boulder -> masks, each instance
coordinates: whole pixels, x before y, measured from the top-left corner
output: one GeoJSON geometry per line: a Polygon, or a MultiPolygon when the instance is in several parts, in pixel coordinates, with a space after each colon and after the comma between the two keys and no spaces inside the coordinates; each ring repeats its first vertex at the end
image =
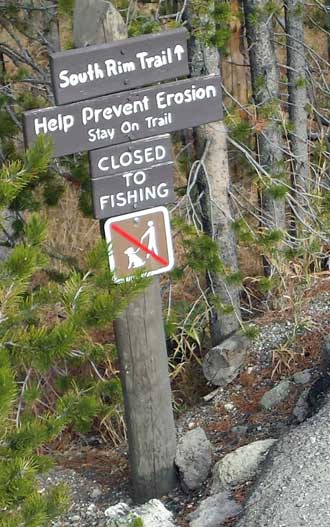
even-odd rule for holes
{"type": "Polygon", "coordinates": [[[300,395],[293,411],[293,415],[299,423],[302,423],[307,417],[309,413],[309,406],[307,401],[309,390],[309,388],[306,388],[300,395]]]}
{"type": "Polygon", "coordinates": [[[107,509],[104,514],[108,517],[107,523],[107,527],[135,527],[137,524],[137,519],[141,519],[141,526],[146,527],[175,527],[172,513],[166,509],[162,503],[159,500],[153,499],[143,505],[130,509],[126,503],[120,503],[107,509]]]}
{"type": "Polygon", "coordinates": [[[199,488],[207,478],[212,462],[212,446],[206,436],[204,430],[199,427],[186,433],[179,442],[177,448],[175,463],[178,468],[183,488],[191,490],[199,488]]]}
{"type": "Polygon", "coordinates": [[[233,500],[228,492],[222,492],[207,498],[201,502],[197,509],[187,517],[191,527],[221,527],[225,521],[236,516],[241,512],[242,508],[241,506],[233,500]]]}
{"type": "Polygon", "coordinates": [[[269,450],[277,440],[274,439],[269,439],[265,440],[260,440],[239,448],[225,456],[214,466],[213,473],[212,494],[218,493],[231,487],[245,482],[254,478],[260,465],[267,455],[269,450]]]}
{"type": "Polygon", "coordinates": [[[320,366],[323,373],[330,371],[330,335],[325,335],[321,348],[320,366]]]}
{"type": "Polygon", "coordinates": [[[247,337],[236,335],[234,335],[223,342],[219,345],[212,348],[205,356],[203,364],[203,372],[206,379],[213,384],[217,386],[225,386],[236,378],[239,373],[244,362],[250,341],[247,337]]]}
{"type": "Polygon", "coordinates": [[[330,474],[329,465],[330,461],[329,448],[330,426],[330,401],[327,401],[319,413],[298,426],[290,429],[289,433],[284,434],[269,454],[261,472],[244,507],[244,512],[235,527],[330,527],[330,474]]]}
{"type": "Polygon", "coordinates": [[[74,15],[75,22],[74,27],[74,41],[76,47],[83,47],[99,43],[104,41],[106,34],[106,42],[127,38],[127,28],[125,22],[119,12],[112,4],[104,0],[80,0],[75,2],[74,15]]]}
{"type": "Polygon", "coordinates": [[[283,380],[269,391],[264,394],[260,402],[261,407],[266,410],[270,410],[270,409],[284,401],[288,396],[290,392],[293,385],[289,380],[283,380]]]}
{"type": "Polygon", "coordinates": [[[311,370],[303,370],[305,371],[297,372],[293,375],[293,381],[297,384],[306,384],[310,382],[311,380],[311,370]]]}

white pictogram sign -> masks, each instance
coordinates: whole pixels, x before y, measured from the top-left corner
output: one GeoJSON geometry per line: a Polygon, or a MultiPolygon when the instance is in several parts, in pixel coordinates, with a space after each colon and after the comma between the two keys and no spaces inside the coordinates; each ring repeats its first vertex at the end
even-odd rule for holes
{"type": "Polygon", "coordinates": [[[109,258],[110,268],[114,274],[115,282],[121,282],[132,277],[137,269],[141,271],[147,276],[151,276],[171,270],[174,264],[173,251],[170,228],[169,211],[164,207],[160,206],[151,209],[119,216],[106,221],[104,227],[106,240],[109,245],[109,258]]]}

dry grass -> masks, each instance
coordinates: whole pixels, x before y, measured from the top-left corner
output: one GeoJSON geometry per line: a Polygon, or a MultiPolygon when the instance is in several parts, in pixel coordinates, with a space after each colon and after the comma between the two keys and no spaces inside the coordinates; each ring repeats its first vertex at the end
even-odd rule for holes
{"type": "MultiPolygon", "coordinates": [[[[79,265],[82,263],[87,252],[93,247],[100,236],[99,221],[90,218],[86,218],[78,208],[79,194],[79,190],[72,185],[67,184],[64,193],[57,207],[45,209],[42,213],[48,224],[48,243],[51,250],[55,253],[76,258],[79,265]]],[[[58,266],[62,267],[60,261],[58,266]]]]}

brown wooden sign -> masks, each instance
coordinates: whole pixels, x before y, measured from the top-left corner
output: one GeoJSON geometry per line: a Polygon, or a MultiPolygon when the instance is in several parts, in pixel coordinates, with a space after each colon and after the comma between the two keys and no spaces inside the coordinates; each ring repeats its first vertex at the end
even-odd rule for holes
{"type": "Polygon", "coordinates": [[[175,201],[175,197],[173,189],[173,162],[155,166],[131,171],[120,174],[113,174],[109,177],[92,179],[92,193],[94,217],[98,219],[102,219],[120,215],[126,213],[137,211],[154,207],[158,205],[164,205],[175,201]]]}
{"type": "Polygon", "coordinates": [[[119,144],[195,126],[219,120],[223,118],[220,77],[215,75],[210,75],[156,86],[135,91],[117,94],[63,106],[29,111],[24,113],[24,136],[27,147],[33,144],[37,136],[43,133],[52,138],[54,145],[53,155],[56,157],[87,150],[91,150],[110,145],[119,144]]]}
{"type": "Polygon", "coordinates": [[[169,134],[165,134],[156,137],[119,145],[104,148],[95,150],[89,152],[90,171],[92,179],[102,178],[123,172],[134,171],[152,167],[156,165],[168,163],[172,161],[172,148],[169,134]]]}
{"type": "Polygon", "coordinates": [[[60,105],[96,97],[187,75],[189,72],[187,54],[187,31],[182,28],[157,34],[145,35],[107,44],[54,53],[50,57],[51,73],[56,104],[60,105]]]}
{"type": "Polygon", "coordinates": [[[115,282],[121,282],[132,277],[137,272],[143,272],[146,276],[150,276],[162,273],[171,270],[174,264],[173,248],[171,238],[169,214],[165,207],[155,207],[155,208],[121,216],[109,219],[105,223],[104,228],[106,240],[109,245],[109,258],[110,268],[114,275],[115,282]]]}

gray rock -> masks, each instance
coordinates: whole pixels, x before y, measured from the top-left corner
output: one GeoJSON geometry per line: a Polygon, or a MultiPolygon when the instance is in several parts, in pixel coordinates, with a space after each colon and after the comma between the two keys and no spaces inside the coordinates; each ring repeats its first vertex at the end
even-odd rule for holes
{"type": "Polygon", "coordinates": [[[217,386],[225,386],[236,378],[240,371],[246,356],[248,347],[251,342],[247,337],[236,335],[234,335],[223,342],[219,345],[211,349],[206,355],[203,364],[203,372],[206,379],[213,384],[217,386]]]}
{"type": "Polygon", "coordinates": [[[97,44],[104,41],[104,33],[107,36],[106,41],[119,40],[127,37],[127,28],[123,19],[118,11],[109,2],[102,0],[93,1],[87,0],[79,0],[79,2],[75,2],[74,17],[75,21],[74,28],[74,41],[76,47],[84,47],[88,45],[97,44]]]}
{"type": "Polygon", "coordinates": [[[248,425],[236,425],[231,429],[235,434],[244,436],[245,435],[248,433],[248,429],[249,429],[248,425]]]}
{"type": "Polygon", "coordinates": [[[225,521],[238,515],[243,508],[233,500],[228,492],[222,492],[209,497],[202,501],[196,510],[187,517],[191,527],[221,527],[225,521]]]}
{"type": "Polygon", "coordinates": [[[308,395],[310,388],[306,388],[300,395],[293,411],[293,415],[299,423],[301,423],[306,419],[309,412],[309,406],[307,400],[308,395]]]}
{"type": "Polygon", "coordinates": [[[326,335],[323,340],[323,342],[321,348],[321,359],[320,363],[321,369],[324,372],[329,371],[330,367],[330,335],[326,335]]]}
{"type": "Polygon", "coordinates": [[[293,429],[280,439],[268,457],[262,473],[256,483],[252,493],[245,506],[243,515],[236,527],[329,527],[330,523],[330,452],[329,448],[330,426],[330,402],[328,401],[319,413],[293,429]]]}
{"type": "Polygon", "coordinates": [[[92,499],[96,499],[100,497],[102,494],[102,492],[100,488],[99,487],[95,487],[92,491],[90,495],[92,499]]]}
{"type": "Polygon", "coordinates": [[[305,371],[297,372],[293,375],[293,379],[296,384],[306,384],[310,382],[311,380],[311,375],[310,370],[303,370],[305,371]]]}
{"type": "Polygon", "coordinates": [[[261,400],[260,404],[263,409],[268,410],[279,404],[285,400],[288,396],[290,392],[292,387],[292,383],[287,380],[283,380],[269,391],[264,394],[261,400]]]}
{"type": "Polygon", "coordinates": [[[200,487],[207,478],[212,462],[212,446],[206,436],[204,430],[198,427],[186,433],[180,441],[178,445],[175,459],[175,463],[178,467],[183,487],[192,490],[200,487]]]}
{"type": "Polygon", "coordinates": [[[159,500],[153,499],[143,505],[135,507],[130,510],[126,503],[120,503],[113,507],[110,507],[105,513],[108,518],[107,527],[129,527],[133,526],[137,518],[141,519],[143,523],[143,527],[175,527],[172,513],[166,509],[162,503],[159,500]]]}
{"type": "Polygon", "coordinates": [[[124,502],[120,502],[113,506],[112,506],[105,510],[105,516],[110,519],[114,519],[118,517],[122,517],[128,514],[130,510],[129,506],[125,503],[124,502]]]}
{"type": "Polygon", "coordinates": [[[277,440],[273,439],[268,439],[266,440],[259,440],[239,448],[225,456],[214,466],[213,473],[212,494],[217,493],[236,485],[250,480],[254,478],[260,465],[264,460],[269,450],[277,440]]]}

